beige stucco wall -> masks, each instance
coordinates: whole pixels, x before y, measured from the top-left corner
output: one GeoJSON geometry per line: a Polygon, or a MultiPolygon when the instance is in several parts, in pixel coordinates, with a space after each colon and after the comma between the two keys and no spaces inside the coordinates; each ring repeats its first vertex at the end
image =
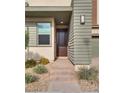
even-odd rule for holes
{"type": "Polygon", "coordinates": [[[71,4],[71,0],[26,0],[29,4],[31,6],[70,6],[71,4]]]}
{"type": "Polygon", "coordinates": [[[55,51],[56,51],[55,44],[56,46],[55,37],[55,25],[54,18],[31,18],[27,19],[29,18],[26,19],[28,22],[33,21],[37,22],[38,21],[42,22],[43,20],[43,22],[46,21],[52,22],[52,27],[51,40],[51,44],[47,46],[42,46],[38,45],[34,46],[29,46],[29,51],[33,56],[30,56],[35,59],[34,56],[38,55],[38,56],[42,56],[47,58],[52,62],[53,62],[56,56],[55,51]]]}
{"type": "Polygon", "coordinates": [[[29,51],[32,52],[34,53],[32,54],[39,54],[37,55],[42,56],[49,59],[50,62],[53,62],[54,60],[54,48],[52,47],[29,47],[29,51]]]}

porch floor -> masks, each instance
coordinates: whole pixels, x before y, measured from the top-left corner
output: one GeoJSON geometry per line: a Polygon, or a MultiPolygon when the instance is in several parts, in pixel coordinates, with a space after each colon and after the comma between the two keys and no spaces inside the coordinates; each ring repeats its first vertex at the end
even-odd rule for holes
{"type": "Polygon", "coordinates": [[[55,92],[70,93],[80,93],[81,91],[80,87],[78,83],[78,79],[76,77],[75,70],[74,72],[74,67],[71,63],[67,58],[58,58],[52,65],[51,63],[50,77],[50,81],[48,89],[49,92],[55,92]]]}

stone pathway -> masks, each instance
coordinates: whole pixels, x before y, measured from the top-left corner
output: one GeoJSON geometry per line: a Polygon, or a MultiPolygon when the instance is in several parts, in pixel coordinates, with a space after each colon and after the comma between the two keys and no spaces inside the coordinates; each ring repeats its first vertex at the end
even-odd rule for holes
{"type": "Polygon", "coordinates": [[[51,63],[50,77],[50,81],[48,89],[49,92],[58,92],[62,93],[60,92],[65,93],[81,93],[81,91],[80,87],[78,83],[78,81],[75,75],[74,68],[74,67],[70,62],[68,59],[64,59],[61,58],[57,59],[52,65],[51,63]]]}

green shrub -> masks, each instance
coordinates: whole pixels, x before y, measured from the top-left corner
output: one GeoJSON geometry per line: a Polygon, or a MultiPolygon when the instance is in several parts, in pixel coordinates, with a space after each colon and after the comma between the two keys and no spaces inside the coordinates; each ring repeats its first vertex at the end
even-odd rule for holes
{"type": "Polygon", "coordinates": [[[42,65],[36,65],[38,66],[34,67],[33,71],[38,74],[47,73],[48,71],[46,67],[42,65]]]}
{"type": "Polygon", "coordinates": [[[25,83],[28,83],[26,84],[31,83],[35,81],[36,81],[36,77],[30,74],[31,73],[26,73],[25,76],[25,83]]]}
{"type": "Polygon", "coordinates": [[[25,67],[27,68],[30,68],[36,66],[36,61],[32,59],[29,59],[31,60],[27,60],[25,63],[25,67]]]}
{"type": "Polygon", "coordinates": [[[29,35],[28,31],[25,31],[25,50],[28,46],[29,42],[29,35]]]}
{"type": "Polygon", "coordinates": [[[85,68],[80,68],[79,72],[78,73],[79,78],[85,80],[97,80],[98,74],[98,70],[97,70],[94,68],[87,69],[85,68]]]}
{"type": "Polygon", "coordinates": [[[49,63],[49,60],[46,58],[43,57],[41,58],[39,63],[45,65],[49,63]]]}
{"type": "Polygon", "coordinates": [[[82,79],[86,79],[88,76],[88,74],[86,74],[88,71],[88,69],[80,68],[78,74],[79,78],[82,79]]]}
{"type": "Polygon", "coordinates": [[[98,70],[94,68],[90,68],[88,72],[89,73],[89,77],[88,80],[97,80],[98,76],[98,70]]]}

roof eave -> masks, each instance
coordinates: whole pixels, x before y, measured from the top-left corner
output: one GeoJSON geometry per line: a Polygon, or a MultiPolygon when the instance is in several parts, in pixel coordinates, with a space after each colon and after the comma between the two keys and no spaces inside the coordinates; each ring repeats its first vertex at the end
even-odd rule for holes
{"type": "Polygon", "coordinates": [[[70,6],[29,6],[25,8],[25,11],[28,11],[26,12],[31,11],[72,11],[72,7],[70,6]]]}

